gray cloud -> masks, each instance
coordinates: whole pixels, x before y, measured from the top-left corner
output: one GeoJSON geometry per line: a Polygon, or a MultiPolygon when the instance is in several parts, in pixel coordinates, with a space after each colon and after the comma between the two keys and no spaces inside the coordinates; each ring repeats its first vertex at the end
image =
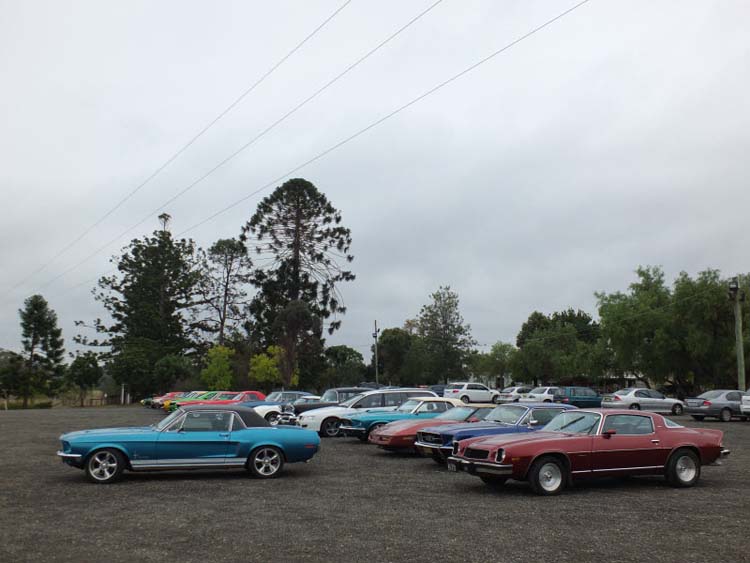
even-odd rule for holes
{"type": "MultiPolygon", "coordinates": [[[[716,266],[727,273],[748,270],[742,244],[750,198],[746,176],[750,112],[746,104],[748,41],[743,24],[750,12],[745,2],[593,2],[351,143],[295,174],[312,180],[340,209],[353,232],[356,281],[341,288],[349,308],[342,329],[329,341],[354,345],[366,353],[374,317],[381,326],[399,325],[413,315],[440,284],[450,284],[461,296],[464,315],[480,344],[512,339],[531,310],[551,311],[572,306],[595,311],[594,291],[624,289],[638,264],[662,264],[669,276],[716,266]]],[[[127,242],[126,238],[47,288],[44,283],[129,227],[256,134],[424,8],[431,2],[355,2],[175,163],[81,243],[18,291],[7,290],[53,255],[139,183],[334,9],[333,2],[246,3],[134,2],[123,4],[39,2],[3,2],[0,26],[0,99],[3,213],[1,258],[0,347],[19,346],[17,310],[24,296],[40,290],[58,312],[68,342],[76,332],[71,322],[104,313],[80,283],[110,269],[106,258],[127,242]]],[[[169,207],[178,233],[404,103],[569,6],[572,2],[446,2],[276,130],[169,207]]],[[[188,234],[205,246],[220,237],[236,235],[261,195],[188,234]]],[[[156,227],[155,218],[131,236],[140,236],[156,227]]]]}

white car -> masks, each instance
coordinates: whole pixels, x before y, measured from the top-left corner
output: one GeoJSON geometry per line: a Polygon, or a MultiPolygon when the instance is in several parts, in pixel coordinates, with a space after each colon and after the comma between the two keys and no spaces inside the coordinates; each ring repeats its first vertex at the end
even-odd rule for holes
{"type": "Polygon", "coordinates": [[[282,405],[262,405],[252,406],[256,413],[265,418],[270,424],[274,425],[278,423],[284,410],[282,405]]]}
{"type": "Polygon", "coordinates": [[[558,393],[558,387],[541,386],[533,389],[519,398],[519,402],[523,403],[538,402],[554,402],[554,394],[558,393]]]}
{"type": "Polygon", "coordinates": [[[680,415],[684,413],[685,403],[677,399],[668,398],[657,391],[651,389],[641,388],[625,388],[608,395],[603,396],[601,406],[603,408],[633,409],[654,412],[669,413],[675,415],[680,415]]]}
{"type": "Polygon", "coordinates": [[[394,410],[409,399],[416,397],[433,397],[437,396],[434,392],[424,389],[380,389],[359,394],[336,406],[319,408],[307,411],[298,416],[296,423],[303,428],[316,431],[323,437],[335,437],[340,435],[341,421],[353,414],[363,412],[371,409],[394,410]]]}
{"type": "Polygon", "coordinates": [[[740,405],[740,410],[743,415],[750,416],[750,387],[747,392],[742,398],[740,405]]]}
{"type": "Polygon", "coordinates": [[[499,394],[497,402],[501,403],[518,402],[523,395],[528,393],[531,391],[531,387],[525,386],[513,386],[504,388],[499,394]]]}
{"type": "Polygon", "coordinates": [[[496,403],[500,392],[490,389],[484,385],[478,383],[464,382],[455,382],[447,385],[444,390],[443,395],[446,398],[456,398],[461,400],[465,403],[476,402],[487,403],[491,402],[496,403]]]}

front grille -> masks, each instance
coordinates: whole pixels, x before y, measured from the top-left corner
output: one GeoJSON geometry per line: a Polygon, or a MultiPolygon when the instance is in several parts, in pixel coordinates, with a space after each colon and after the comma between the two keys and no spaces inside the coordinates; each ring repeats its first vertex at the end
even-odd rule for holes
{"type": "Polygon", "coordinates": [[[488,455],[489,455],[489,451],[485,450],[481,450],[468,448],[464,452],[464,457],[471,459],[487,459],[488,455]]]}
{"type": "Polygon", "coordinates": [[[443,440],[439,434],[429,433],[419,433],[419,441],[426,443],[441,445],[443,440]]]}

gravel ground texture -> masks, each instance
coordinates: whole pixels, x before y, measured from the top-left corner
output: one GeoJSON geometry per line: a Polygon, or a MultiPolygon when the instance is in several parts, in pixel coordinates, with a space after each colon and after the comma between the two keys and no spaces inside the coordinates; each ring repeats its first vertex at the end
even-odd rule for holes
{"type": "Polygon", "coordinates": [[[0,562],[33,561],[271,561],[372,562],[403,561],[514,561],[729,562],[750,561],[747,523],[750,517],[747,483],[750,460],[750,422],[694,422],[685,416],[675,418],[684,424],[722,429],[732,454],[722,467],[705,467],[700,481],[693,489],[672,489],[660,478],[608,479],[579,484],[555,498],[534,496],[525,483],[510,483],[500,491],[491,490],[478,479],[465,474],[452,475],[429,459],[388,453],[354,439],[326,439],[312,463],[287,465],[280,479],[256,481],[242,471],[193,471],[127,474],[122,482],[107,486],[89,484],[80,470],[65,466],[55,457],[60,433],[79,429],[152,424],[161,414],[141,407],[106,407],[100,408],[0,412],[0,562]]]}

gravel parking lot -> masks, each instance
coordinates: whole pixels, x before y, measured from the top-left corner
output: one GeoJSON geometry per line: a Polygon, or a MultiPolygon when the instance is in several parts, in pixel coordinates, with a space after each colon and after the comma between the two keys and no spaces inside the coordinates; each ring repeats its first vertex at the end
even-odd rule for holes
{"type": "Polygon", "coordinates": [[[683,416],[681,422],[725,430],[724,444],[734,452],[723,467],[706,467],[696,488],[681,491],[668,487],[661,478],[611,479],[580,485],[555,498],[534,497],[526,485],[513,483],[494,493],[473,476],[450,474],[428,459],[390,454],[351,439],[323,440],[321,451],[311,463],[287,465],[283,477],[272,481],[255,481],[241,471],[128,474],[122,482],[109,486],[90,485],[81,471],[64,466],[55,456],[60,433],[83,428],[151,424],[161,415],[140,407],[0,412],[0,561],[332,561],[685,561],[749,561],[747,523],[750,516],[747,481],[750,458],[750,423],[695,423],[683,416]]]}

